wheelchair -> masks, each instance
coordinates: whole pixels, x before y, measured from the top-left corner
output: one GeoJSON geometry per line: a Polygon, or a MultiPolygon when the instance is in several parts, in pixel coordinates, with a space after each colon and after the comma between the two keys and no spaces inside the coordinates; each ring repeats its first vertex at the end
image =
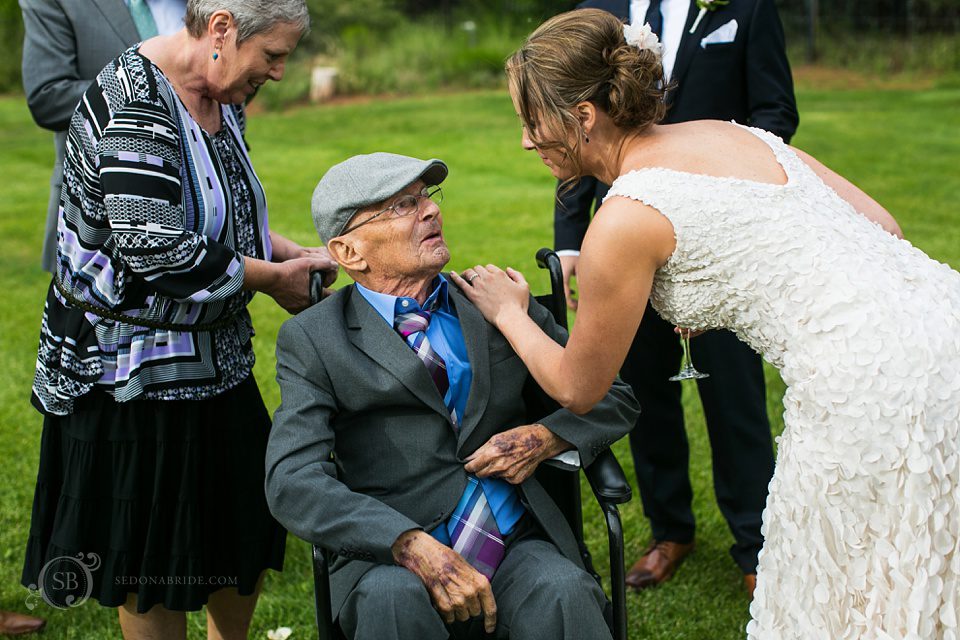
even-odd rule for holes
{"type": "MultiPolygon", "coordinates": [[[[613,453],[607,448],[588,468],[582,469],[604,516],[607,528],[611,575],[611,592],[605,616],[614,640],[627,640],[627,626],[623,531],[618,506],[629,501],[632,493],[623,471],[613,453]]],[[[536,471],[537,479],[562,511],[579,545],[582,560],[589,574],[602,586],[601,579],[594,569],[591,554],[584,541],[584,536],[579,471],[543,464],[536,471]]],[[[319,640],[344,640],[344,636],[335,621],[331,608],[329,577],[328,569],[331,553],[314,544],[312,551],[316,616],[319,640]]],[[[556,253],[543,247],[536,254],[537,265],[549,272],[551,287],[550,293],[535,297],[537,301],[549,310],[558,324],[567,329],[567,316],[560,261],[556,253]]],[[[541,403],[530,411],[532,421],[555,410],[557,404],[540,390],[541,403]]],[[[313,286],[314,297],[319,301],[321,286],[313,286]]]]}

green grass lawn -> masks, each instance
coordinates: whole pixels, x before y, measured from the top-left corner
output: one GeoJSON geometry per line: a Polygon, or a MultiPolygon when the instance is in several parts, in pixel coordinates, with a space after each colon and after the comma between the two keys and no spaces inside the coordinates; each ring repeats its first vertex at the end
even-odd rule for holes
{"type": "MultiPolygon", "coordinates": [[[[454,269],[490,261],[522,269],[537,288],[546,283],[531,261],[535,249],[552,243],[552,178],[534,155],[520,152],[519,126],[505,92],[485,92],[294,110],[253,116],[248,137],[256,167],[268,191],[272,226],[302,243],[315,242],[309,211],[311,190],[326,168],[352,154],[382,150],[445,159],[451,167],[443,208],[454,269]]],[[[799,96],[802,125],[794,142],[857,183],[895,213],[909,239],[937,259],[960,267],[960,229],[956,220],[960,191],[956,161],[960,156],[960,88],[923,91],[802,91],[799,96]]],[[[0,98],[0,235],[2,310],[0,314],[0,522],[0,609],[24,611],[25,590],[18,585],[23,549],[27,535],[42,418],[28,404],[42,302],[49,279],[38,267],[52,149],[51,135],[34,127],[21,97],[0,98]]],[[[737,569],[726,551],[732,541],[713,499],[710,458],[703,418],[695,394],[686,395],[686,408],[699,531],[697,552],[681,567],[675,580],[658,589],[629,596],[631,638],[716,640],[742,638],[748,604],[737,569]]],[[[295,640],[314,636],[311,576],[308,545],[290,536],[285,572],[270,575],[254,620],[252,637],[265,639],[267,628],[293,626],[295,640]]],[[[41,606],[39,612],[50,619],[46,637],[99,639],[119,636],[115,613],[90,602],[68,613],[41,606]]],[[[263,295],[252,304],[258,332],[256,373],[271,410],[279,401],[274,377],[273,342],[285,314],[263,295]]],[[[628,562],[637,557],[650,533],[637,498],[624,507],[628,562]]],[[[587,507],[587,533],[601,573],[609,574],[603,555],[605,535],[597,508],[587,507]]],[[[776,434],[782,430],[780,401],[784,387],[772,369],[768,374],[768,405],[776,434]]],[[[190,638],[204,638],[204,617],[190,615],[190,638]]],[[[632,469],[624,440],[615,448],[626,469],[632,469]]]]}

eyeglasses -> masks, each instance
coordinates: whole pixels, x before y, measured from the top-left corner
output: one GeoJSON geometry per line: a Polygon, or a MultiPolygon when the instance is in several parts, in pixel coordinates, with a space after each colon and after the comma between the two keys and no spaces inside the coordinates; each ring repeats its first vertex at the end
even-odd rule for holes
{"type": "Polygon", "coordinates": [[[439,204],[443,202],[443,194],[440,186],[435,186],[431,188],[425,189],[425,193],[417,194],[406,194],[397,198],[392,205],[378,212],[369,218],[343,231],[341,235],[344,235],[376,219],[382,215],[389,212],[393,212],[394,217],[405,217],[413,214],[419,211],[421,198],[430,198],[434,203],[439,204]]]}

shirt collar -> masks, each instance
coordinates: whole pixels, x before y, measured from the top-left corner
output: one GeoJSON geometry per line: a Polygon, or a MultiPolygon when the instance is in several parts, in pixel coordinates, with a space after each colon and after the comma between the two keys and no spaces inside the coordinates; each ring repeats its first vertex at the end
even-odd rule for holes
{"type": "Polygon", "coordinates": [[[358,283],[354,283],[356,288],[386,322],[393,326],[397,314],[415,311],[425,308],[429,308],[437,301],[437,310],[451,313],[448,291],[448,283],[442,275],[438,275],[433,290],[422,307],[412,298],[395,296],[370,290],[358,283]]]}

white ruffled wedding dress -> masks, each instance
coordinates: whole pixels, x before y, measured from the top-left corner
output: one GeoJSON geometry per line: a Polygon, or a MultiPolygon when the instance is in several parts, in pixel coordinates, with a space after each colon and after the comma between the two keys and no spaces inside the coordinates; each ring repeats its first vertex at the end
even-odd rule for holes
{"type": "Polygon", "coordinates": [[[886,640],[958,640],[960,593],[960,274],[856,213],[778,138],[762,130],[748,129],[770,146],[789,180],[783,186],[657,169],[629,172],[616,180],[607,197],[622,196],[641,201],[665,214],[675,229],[676,251],[655,277],[652,304],[666,320],[685,327],[730,329],[778,368],[786,384],[784,429],[763,522],[765,539],[747,634],[749,639],[886,640]]]}

